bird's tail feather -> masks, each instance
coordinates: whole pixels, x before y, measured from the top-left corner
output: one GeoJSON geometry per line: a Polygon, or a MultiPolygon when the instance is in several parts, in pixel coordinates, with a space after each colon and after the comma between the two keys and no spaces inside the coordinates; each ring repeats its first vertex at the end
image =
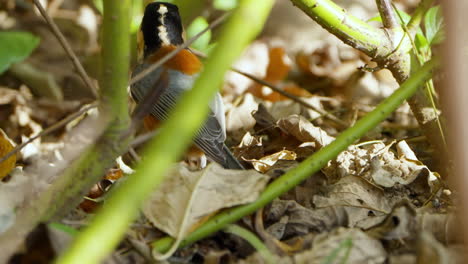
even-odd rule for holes
{"type": "Polygon", "coordinates": [[[223,146],[223,149],[224,153],[225,151],[226,157],[224,164],[220,164],[225,168],[227,169],[231,169],[244,170],[245,169],[238,159],[236,159],[232,153],[226,145],[223,146]]]}

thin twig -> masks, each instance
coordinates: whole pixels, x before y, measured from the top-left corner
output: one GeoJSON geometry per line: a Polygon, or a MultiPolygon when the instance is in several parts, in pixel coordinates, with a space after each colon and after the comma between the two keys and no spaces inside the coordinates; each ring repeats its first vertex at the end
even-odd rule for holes
{"type": "Polygon", "coordinates": [[[98,105],[97,101],[93,103],[88,105],[83,108],[77,112],[74,113],[68,116],[37,134],[26,141],[18,145],[12,150],[4,156],[0,158],[0,164],[9,158],[13,155],[18,152],[27,145],[37,139],[43,136],[51,133],[57,130],[66,125],[77,118],[91,109],[92,109],[98,106],[98,105]]]}
{"type": "Polygon", "coordinates": [[[157,62],[153,64],[149,67],[140,73],[138,74],[130,80],[130,85],[131,85],[139,81],[147,75],[154,71],[155,70],[166,62],[173,57],[179,52],[184,49],[188,47],[203,34],[217,26],[221,23],[228,17],[230,13],[225,13],[212,22],[209,26],[187,41],[183,44],[179,46],[174,50],[167,54],[163,57],[157,62]]]}
{"type": "MultiPolygon", "coordinates": [[[[347,128],[349,125],[345,122],[339,119],[331,113],[324,111],[312,105],[298,97],[292,94],[281,89],[276,86],[253,75],[232,67],[231,66],[231,71],[235,72],[244,76],[262,85],[267,87],[276,92],[304,106],[305,107],[310,109],[318,113],[322,116],[329,119],[337,124],[342,128],[347,128]]],[[[205,58],[208,57],[203,52],[197,51],[193,51],[197,56],[205,58]]]]}
{"type": "Polygon", "coordinates": [[[133,147],[130,147],[128,153],[129,151],[130,156],[137,162],[141,162],[141,158],[137,153],[133,147]]]}
{"type": "Polygon", "coordinates": [[[328,112],[322,110],[314,106],[298,97],[279,88],[272,84],[254,76],[250,74],[234,68],[231,68],[231,70],[244,76],[262,85],[267,87],[280,94],[306,107],[318,113],[326,118],[327,118],[334,122],[343,128],[347,128],[349,126],[345,122],[339,119],[332,114],[328,112]]]}
{"type": "Polygon", "coordinates": [[[391,0],[376,0],[376,2],[380,15],[382,19],[382,23],[384,27],[384,28],[389,29],[397,28],[399,25],[396,18],[394,11],[391,4],[391,0]]]}
{"type": "Polygon", "coordinates": [[[50,27],[52,32],[56,37],[65,51],[68,56],[78,72],[80,76],[84,82],[88,87],[97,99],[99,95],[97,90],[78,59],[76,55],[59,29],[51,17],[47,13],[41,4],[39,0],[34,0],[34,2],[39,11],[50,27]]]}
{"type": "Polygon", "coordinates": [[[130,146],[133,148],[138,146],[152,138],[160,132],[158,130],[150,132],[146,133],[145,133],[136,137],[131,143],[130,146]]]}

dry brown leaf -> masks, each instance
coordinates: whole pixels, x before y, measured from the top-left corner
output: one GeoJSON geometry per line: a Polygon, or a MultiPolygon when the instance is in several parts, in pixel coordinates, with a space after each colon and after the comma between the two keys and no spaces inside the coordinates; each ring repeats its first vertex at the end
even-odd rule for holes
{"type": "Polygon", "coordinates": [[[258,104],[253,96],[249,94],[245,94],[243,98],[241,103],[237,106],[232,107],[227,114],[226,119],[226,129],[230,134],[234,138],[240,139],[246,132],[253,128],[255,124],[255,120],[252,116],[252,112],[256,111],[258,108],[258,104]]]}
{"type": "Polygon", "coordinates": [[[418,228],[415,216],[417,215],[413,207],[406,201],[402,201],[394,206],[391,212],[387,215],[385,219],[379,223],[367,229],[366,228],[366,233],[371,236],[377,239],[396,240],[412,240],[416,239],[417,232],[418,228]]]}
{"type": "Polygon", "coordinates": [[[334,138],[328,135],[325,131],[320,128],[315,126],[303,117],[298,115],[292,115],[288,117],[281,119],[276,124],[281,128],[286,131],[300,141],[305,142],[312,142],[316,143],[318,148],[325,146],[332,142],[334,138]]]}
{"type": "MultiPolygon", "coordinates": [[[[242,55],[239,60],[234,63],[233,67],[244,72],[246,72],[258,78],[263,79],[265,76],[268,63],[269,63],[268,48],[267,44],[263,41],[255,41],[246,49],[242,55]]],[[[250,79],[244,76],[232,71],[226,73],[224,91],[230,94],[241,94],[245,92],[254,82],[250,79]]]]}
{"type": "Polygon", "coordinates": [[[273,47],[269,49],[269,63],[266,74],[265,79],[268,82],[275,83],[283,80],[287,75],[291,67],[291,62],[286,53],[284,47],[273,47]]]}
{"type": "Polygon", "coordinates": [[[218,164],[212,163],[203,170],[194,172],[189,171],[186,167],[179,165],[172,169],[166,179],[161,185],[158,191],[154,192],[150,198],[143,207],[143,212],[148,219],[158,228],[174,237],[181,238],[185,236],[191,229],[198,225],[213,213],[223,208],[230,207],[254,201],[263,189],[268,181],[269,177],[261,174],[253,170],[227,170],[223,168],[218,164]]]}
{"type": "Polygon", "coordinates": [[[0,105],[4,105],[9,104],[13,102],[17,96],[20,96],[20,93],[16,90],[11,89],[4,87],[0,87],[0,105]]]}
{"type": "Polygon", "coordinates": [[[360,177],[348,176],[343,178],[335,184],[327,187],[327,191],[320,195],[314,195],[313,202],[316,208],[323,208],[344,206],[348,215],[348,226],[355,227],[367,228],[381,221],[383,216],[387,215],[391,210],[390,202],[386,199],[382,190],[372,185],[360,177]],[[369,217],[369,212],[372,212],[373,217],[369,217]]]}
{"type": "Polygon", "coordinates": [[[268,108],[269,113],[271,114],[276,121],[282,118],[286,118],[292,115],[305,115],[306,113],[301,105],[291,100],[286,100],[284,101],[280,101],[272,103],[271,104],[268,108]]]}
{"type": "Polygon", "coordinates": [[[274,164],[280,160],[294,160],[296,159],[296,155],[293,151],[283,150],[282,151],[266,156],[258,160],[249,160],[257,171],[264,173],[268,171],[274,164]]]}
{"type": "Polygon", "coordinates": [[[330,182],[335,182],[342,178],[350,175],[357,176],[361,176],[369,169],[370,165],[371,153],[378,151],[386,146],[381,142],[375,144],[364,146],[368,148],[364,148],[357,147],[353,145],[349,146],[348,149],[340,153],[336,159],[329,161],[327,165],[323,169],[322,167],[322,172],[326,175],[330,182]]]}
{"type": "MultiPolygon", "coordinates": [[[[265,76],[263,80],[272,84],[275,85],[279,84],[279,82],[285,79],[291,67],[291,63],[283,47],[273,47],[269,49],[269,61],[265,76]]],[[[287,98],[258,83],[254,83],[248,90],[248,92],[257,97],[265,100],[274,102],[287,99],[287,98]]],[[[303,89],[298,88],[299,91],[303,89]]]]}
{"type": "Polygon", "coordinates": [[[430,186],[434,186],[437,178],[425,165],[421,163],[405,141],[401,141],[397,144],[398,158],[385,147],[385,151],[374,156],[371,161],[371,167],[370,176],[375,183],[383,187],[393,187],[396,183],[406,185],[412,183],[419,175],[426,175],[430,186]]]}
{"type": "Polygon", "coordinates": [[[351,228],[344,228],[340,227],[330,232],[325,232],[317,236],[314,240],[312,249],[294,255],[295,263],[300,264],[305,263],[309,264],[320,263],[346,263],[350,264],[373,263],[384,263],[387,254],[380,241],[372,238],[359,229],[351,228]],[[333,260],[329,262],[331,256],[334,256],[333,260]]]}
{"type": "MultiPolygon", "coordinates": [[[[8,137],[2,129],[0,129],[0,157],[2,157],[9,153],[9,152],[13,150],[14,146],[14,143],[8,137]]],[[[16,162],[16,154],[14,154],[6,160],[4,162],[0,163],[0,179],[4,178],[6,176],[15,168],[16,162]]]]}
{"type": "Polygon", "coordinates": [[[264,149],[261,137],[252,136],[249,131],[247,132],[242,139],[240,143],[237,147],[234,148],[234,154],[235,156],[240,158],[241,159],[258,159],[264,156],[264,149]]]}
{"type": "Polygon", "coordinates": [[[265,214],[265,222],[272,223],[266,230],[275,238],[280,240],[291,237],[301,237],[311,232],[318,233],[329,231],[335,227],[348,225],[346,215],[342,209],[328,208],[311,209],[303,206],[292,200],[274,200],[265,214]]]}

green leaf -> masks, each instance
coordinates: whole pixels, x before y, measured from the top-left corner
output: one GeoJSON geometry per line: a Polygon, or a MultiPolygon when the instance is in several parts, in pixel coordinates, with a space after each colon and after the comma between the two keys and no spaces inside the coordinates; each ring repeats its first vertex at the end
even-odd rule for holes
{"type": "Polygon", "coordinates": [[[30,55],[32,51],[36,48],[39,43],[39,38],[27,32],[0,32],[0,74],[7,70],[13,63],[21,62],[30,55]]]}
{"type": "MultiPolygon", "coordinates": [[[[187,38],[191,38],[209,26],[209,24],[205,18],[203,17],[197,17],[189,26],[186,31],[187,35],[187,38]]],[[[209,46],[209,45],[211,38],[211,30],[209,30],[209,31],[205,33],[199,38],[191,45],[193,48],[203,52],[206,52],[209,46]]]]}
{"type": "Polygon", "coordinates": [[[416,48],[421,51],[428,49],[429,47],[430,46],[428,41],[423,34],[419,33],[418,32],[415,36],[414,40],[416,48]]]}
{"type": "Polygon", "coordinates": [[[231,10],[235,8],[238,4],[238,0],[214,0],[213,4],[214,8],[225,11],[231,10]]]}
{"type": "Polygon", "coordinates": [[[444,35],[443,26],[444,25],[443,18],[441,12],[441,10],[439,6],[435,6],[435,7],[430,8],[425,15],[424,22],[425,30],[426,34],[426,38],[431,45],[434,45],[439,43],[444,39],[444,35]]]}
{"type": "Polygon", "coordinates": [[[54,229],[59,230],[66,233],[71,236],[76,236],[79,232],[78,230],[70,226],[61,223],[55,222],[53,222],[48,224],[49,227],[54,229]]]}

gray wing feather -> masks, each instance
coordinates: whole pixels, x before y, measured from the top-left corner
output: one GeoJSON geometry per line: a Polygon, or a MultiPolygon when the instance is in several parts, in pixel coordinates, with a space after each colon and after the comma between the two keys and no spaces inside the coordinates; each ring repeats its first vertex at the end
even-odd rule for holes
{"type": "MultiPolygon", "coordinates": [[[[220,95],[216,94],[215,98],[210,103],[210,113],[203,127],[198,132],[194,141],[197,146],[204,151],[207,156],[213,160],[221,164],[225,164],[225,154],[223,150],[224,142],[226,138],[224,110],[223,103],[220,95]]],[[[177,71],[169,70],[169,83],[168,88],[161,95],[157,102],[151,110],[151,114],[160,120],[165,120],[177,101],[184,92],[192,87],[193,83],[193,78],[177,71]]],[[[162,69],[157,69],[151,74],[131,86],[131,94],[137,103],[141,101],[157,81],[162,72],[162,69]]],[[[138,64],[131,75],[134,76],[149,66],[148,64],[138,64]]]]}

